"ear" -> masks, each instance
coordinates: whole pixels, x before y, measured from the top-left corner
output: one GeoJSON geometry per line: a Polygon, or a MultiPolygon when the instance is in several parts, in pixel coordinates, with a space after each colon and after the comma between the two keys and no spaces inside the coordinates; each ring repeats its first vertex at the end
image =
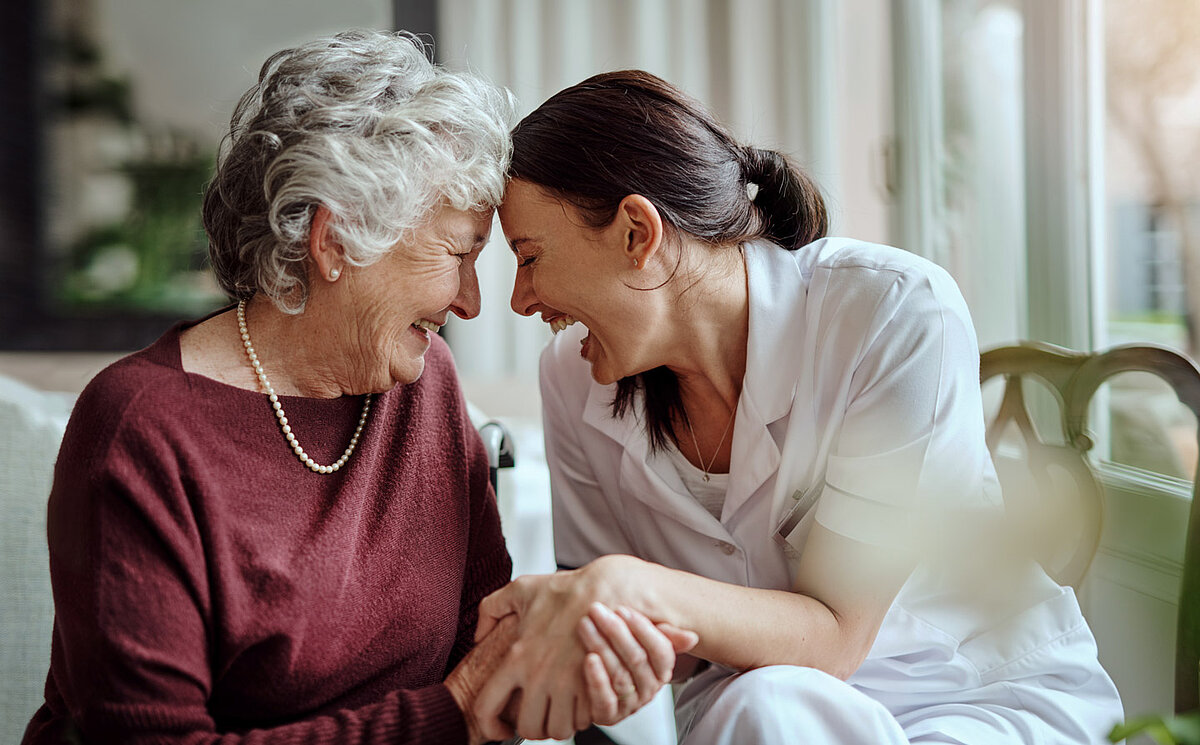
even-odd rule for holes
{"type": "Polygon", "coordinates": [[[309,245],[309,253],[316,276],[331,282],[337,281],[345,265],[343,249],[334,236],[331,225],[332,215],[326,206],[319,204],[311,220],[309,245]]]}
{"type": "Polygon", "coordinates": [[[664,225],[660,214],[656,207],[644,196],[636,194],[629,194],[618,205],[616,224],[620,228],[623,245],[624,259],[634,269],[642,269],[654,257],[661,246],[664,235],[664,225]]]}

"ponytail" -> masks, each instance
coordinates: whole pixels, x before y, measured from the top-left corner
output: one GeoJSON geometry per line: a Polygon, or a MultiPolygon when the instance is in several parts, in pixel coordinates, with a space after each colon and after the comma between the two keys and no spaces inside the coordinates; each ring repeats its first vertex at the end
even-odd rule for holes
{"type": "Polygon", "coordinates": [[[757,187],[753,202],[762,218],[761,234],[787,250],[795,250],[825,236],[828,230],[828,218],[824,201],[815,183],[804,173],[792,165],[783,154],[773,151],[746,146],[743,150],[743,172],[746,182],[757,187]]]}
{"type": "MultiPolygon", "coordinates": [[[[589,227],[598,228],[611,224],[622,198],[635,193],[650,200],[670,228],[711,245],[734,249],[743,242],[763,236],[787,250],[795,250],[825,235],[829,225],[824,203],[815,184],[777,152],[741,146],[704,107],[662,79],[644,71],[630,70],[597,75],[554,95],[526,117],[515,127],[509,176],[539,185],[573,206],[589,227]]],[[[639,389],[643,391],[647,431],[652,452],[670,445],[677,424],[685,420],[678,380],[670,369],[661,367],[619,380],[611,409],[618,419],[629,410],[639,389]]]]}

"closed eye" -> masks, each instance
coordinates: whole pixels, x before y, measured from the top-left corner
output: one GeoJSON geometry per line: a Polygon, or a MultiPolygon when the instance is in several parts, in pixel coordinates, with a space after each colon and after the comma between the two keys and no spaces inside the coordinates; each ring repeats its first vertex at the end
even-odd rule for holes
{"type": "Polygon", "coordinates": [[[509,241],[510,248],[518,262],[518,268],[526,267],[532,264],[535,260],[534,251],[526,255],[522,255],[522,249],[525,244],[532,241],[528,238],[516,238],[509,241]]]}

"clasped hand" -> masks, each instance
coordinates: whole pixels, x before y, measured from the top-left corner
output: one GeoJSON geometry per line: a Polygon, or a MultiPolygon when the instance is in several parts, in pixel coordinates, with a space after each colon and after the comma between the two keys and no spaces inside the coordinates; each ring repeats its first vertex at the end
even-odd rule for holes
{"type": "Polygon", "coordinates": [[[625,604],[618,587],[633,578],[614,576],[614,562],[601,559],[578,570],[521,577],[481,601],[476,641],[486,647],[496,632],[507,637],[508,648],[484,681],[467,714],[469,723],[486,739],[506,739],[515,732],[529,739],[564,739],[591,723],[615,724],[643,706],[671,679],[676,656],[693,648],[699,640],[695,633],[653,621],[625,604]]]}

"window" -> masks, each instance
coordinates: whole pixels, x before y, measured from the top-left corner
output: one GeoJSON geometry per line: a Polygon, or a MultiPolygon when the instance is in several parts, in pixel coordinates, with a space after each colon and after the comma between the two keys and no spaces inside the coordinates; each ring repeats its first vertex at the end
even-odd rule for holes
{"type": "MultiPolygon", "coordinates": [[[[984,348],[1030,339],[1087,351],[1124,343],[1159,343],[1194,355],[1200,348],[1200,278],[1200,216],[1200,178],[1189,167],[1200,152],[1200,6],[1192,0],[943,0],[893,4],[896,71],[898,241],[946,265],[964,290],[984,348]]],[[[1098,441],[1092,452],[1104,485],[1104,534],[1079,598],[1099,643],[1101,660],[1115,679],[1129,713],[1171,710],[1174,625],[1192,475],[1196,466],[1195,421],[1158,379],[1130,374],[1115,377],[1096,397],[1088,426],[1098,441]]]]}
{"type": "MultiPolygon", "coordinates": [[[[1194,357],[1200,348],[1200,181],[1192,164],[1200,154],[1200,4],[1187,0],[1109,0],[1104,5],[1105,139],[1106,186],[1104,204],[1107,240],[1102,252],[1108,282],[1102,291],[1101,326],[1109,344],[1150,342],[1167,346],[1194,357]]],[[[1190,480],[1196,468],[1195,419],[1156,377],[1127,375],[1114,380],[1109,392],[1113,433],[1128,433],[1111,441],[1111,460],[1190,480]]]]}
{"type": "Polygon", "coordinates": [[[943,158],[945,266],[955,275],[972,309],[981,348],[1010,343],[1025,335],[1026,264],[1025,260],[1024,75],[1023,48],[1024,18],[1011,1],[946,2],[942,16],[943,158]]]}

